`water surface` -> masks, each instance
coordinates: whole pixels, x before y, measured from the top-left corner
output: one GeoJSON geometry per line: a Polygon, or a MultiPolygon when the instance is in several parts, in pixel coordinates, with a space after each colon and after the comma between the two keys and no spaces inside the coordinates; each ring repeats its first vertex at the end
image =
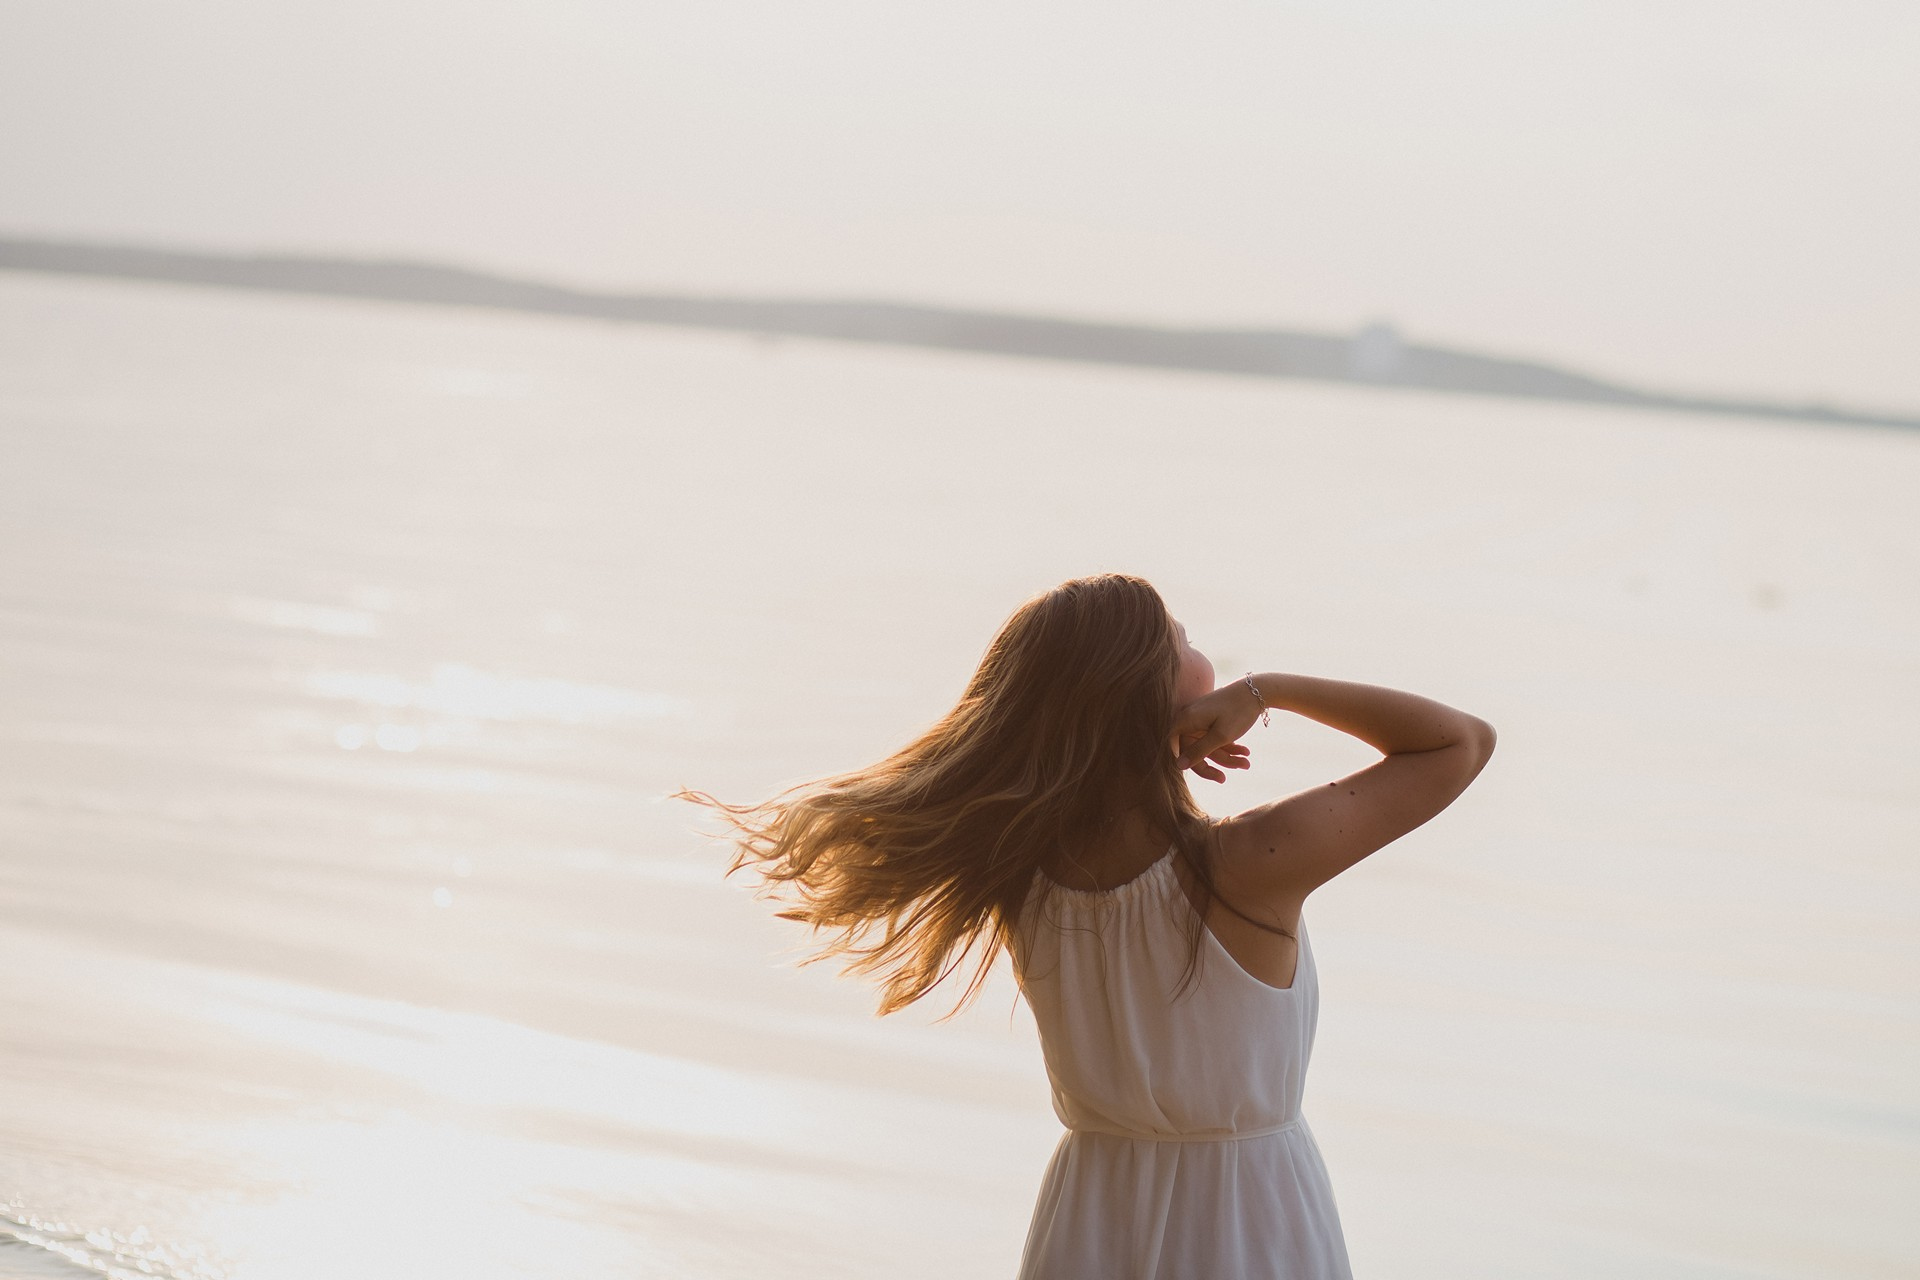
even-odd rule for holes
{"type": "MultiPolygon", "coordinates": [[[[1920,437],[671,332],[535,318],[0,276],[0,1008],[0,1274],[282,1280],[313,1276],[977,1276],[1010,1273],[1057,1133],[1030,1022],[1003,976],[965,1017],[872,1019],[870,990],[790,963],[801,940],[735,883],[668,792],[692,784],[737,799],[883,755],[951,704],[996,625],[1024,595],[1069,575],[1117,568],[1153,577],[1222,672],[1285,668],[1414,687],[1487,716],[1503,734],[1497,761],[1455,809],[1319,893],[1309,905],[1325,1000],[1307,1107],[1333,1175],[1358,1273],[1373,1277],[1890,1277],[1920,1269],[1907,1211],[1920,1190],[1920,802],[1909,739],[1920,710],[1920,437]]],[[[1253,736],[1256,770],[1201,797],[1223,814],[1364,764],[1367,751],[1316,726],[1278,722],[1253,736]]]]}

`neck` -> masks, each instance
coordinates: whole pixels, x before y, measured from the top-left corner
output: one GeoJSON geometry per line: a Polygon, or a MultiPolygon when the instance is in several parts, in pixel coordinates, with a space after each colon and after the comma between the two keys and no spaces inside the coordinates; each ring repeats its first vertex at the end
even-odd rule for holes
{"type": "Polygon", "coordinates": [[[1165,836],[1153,826],[1141,809],[1133,808],[1117,814],[1102,832],[1102,843],[1117,856],[1130,856],[1128,860],[1149,860],[1164,852],[1165,836]]]}

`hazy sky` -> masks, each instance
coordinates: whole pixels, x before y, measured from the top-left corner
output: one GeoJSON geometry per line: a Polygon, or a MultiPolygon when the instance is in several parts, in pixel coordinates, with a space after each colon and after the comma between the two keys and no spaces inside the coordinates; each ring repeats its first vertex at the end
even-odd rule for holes
{"type": "Polygon", "coordinates": [[[1395,0],[1235,3],[774,0],[423,2],[419,0],[0,0],[0,233],[430,257],[599,285],[731,293],[888,297],[1120,319],[1347,328],[1383,316],[1418,338],[1546,358],[1674,389],[1830,396],[1867,404],[1920,408],[1920,4],[1888,2],[1395,0]]]}

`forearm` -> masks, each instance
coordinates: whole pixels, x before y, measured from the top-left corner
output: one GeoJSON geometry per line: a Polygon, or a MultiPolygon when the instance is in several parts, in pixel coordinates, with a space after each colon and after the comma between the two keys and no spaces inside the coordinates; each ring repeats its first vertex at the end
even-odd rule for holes
{"type": "Polygon", "coordinates": [[[1269,672],[1253,676],[1262,701],[1273,708],[1298,714],[1363,740],[1386,755],[1431,751],[1463,745],[1490,752],[1494,732],[1485,721],[1432,699],[1391,688],[1287,673],[1269,672]]]}

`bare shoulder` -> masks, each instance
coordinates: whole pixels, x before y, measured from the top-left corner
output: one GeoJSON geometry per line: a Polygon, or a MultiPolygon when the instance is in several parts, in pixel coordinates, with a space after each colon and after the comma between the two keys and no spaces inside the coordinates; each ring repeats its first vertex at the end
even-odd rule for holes
{"type": "Polygon", "coordinates": [[[1296,916],[1308,892],[1295,887],[1304,879],[1289,867],[1298,846],[1284,813],[1270,812],[1278,806],[1268,805],[1214,822],[1215,880],[1222,892],[1239,902],[1264,907],[1269,914],[1296,916]]]}

